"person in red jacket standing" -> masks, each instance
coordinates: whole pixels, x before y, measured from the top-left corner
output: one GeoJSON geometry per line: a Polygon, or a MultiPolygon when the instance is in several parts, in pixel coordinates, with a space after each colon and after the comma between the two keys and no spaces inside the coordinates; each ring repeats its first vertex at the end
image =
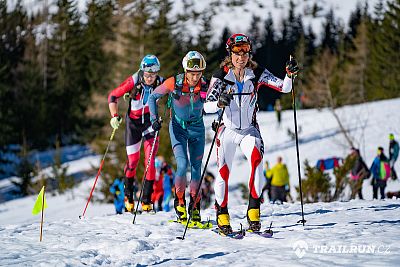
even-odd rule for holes
{"type": "MultiPolygon", "coordinates": [[[[158,59],[155,55],[146,55],[141,61],[139,70],[110,92],[108,97],[109,109],[112,117],[110,123],[113,128],[117,129],[122,122],[122,117],[119,115],[117,102],[120,97],[129,97],[129,108],[125,118],[126,122],[125,135],[125,140],[127,156],[127,162],[124,170],[125,174],[125,210],[131,212],[134,210],[134,195],[133,190],[137,167],[140,157],[140,148],[143,139],[145,156],[145,163],[148,162],[155,135],[155,131],[151,127],[148,99],[153,90],[163,82],[163,78],[158,75],[160,68],[160,63],[158,59]]],[[[157,153],[159,140],[157,138],[146,178],[146,183],[144,183],[142,202],[142,210],[148,212],[153,210],[151,198],[155,176],[154,158],[157,153]]]]}

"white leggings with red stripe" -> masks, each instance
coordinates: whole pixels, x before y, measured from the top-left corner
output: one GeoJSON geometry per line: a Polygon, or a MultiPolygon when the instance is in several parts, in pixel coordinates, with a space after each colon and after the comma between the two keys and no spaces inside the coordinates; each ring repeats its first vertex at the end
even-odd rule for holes
{"type": "Polygon", "coordinates": [[[214,186],[216,202],[222,207],[226,207],[228,203],[228,182],[236,149],[238,145],[246,157],[250,166],[249,181],[249,191],[254,199],[260,198],[264,184],[262,161],[264,146],[259,130],[255,126],[250,126],[249,128],[242,130],[233,129],[234,130],[223,127],[220,128],[216,142],[217,148],[217,154],[218,172],[214,186]]]}

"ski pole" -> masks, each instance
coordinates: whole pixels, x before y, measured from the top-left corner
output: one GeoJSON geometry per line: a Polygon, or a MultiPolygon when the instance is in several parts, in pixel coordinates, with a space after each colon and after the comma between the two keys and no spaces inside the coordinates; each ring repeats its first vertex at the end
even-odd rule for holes
{"type": "MultiPolygon", "coordinates": [[[[211,145],[205,165],[203,169],[199,184],[198,186],[194,200],[195,201],[196,201],[201,187],[202,181],[203,180],[210,157],[211,153],[213,149],[218,132],[219,129],[221,124],[222,119],[225,109],[225,107],[224,107],[218,119],[218,123],[211,145]]],[[[186,232],[187,232],[188,226],[192,218],[192,216],[194,208],[195,205],[192,205],[191,211],[189,215],[189,218],[185,227],[185,229],[182,237],[177,237],[177,239],[179,239],[184,240],[186,232]]]]}
{"type": "MultiPolygon", "coordinates": [[[[300,192],[301,208],[302,219],[297,222],[298,223],[302,223],[304,227],[305,222],[304,215],[303,203],[302,190],[301,178],[300,167],[299,148],[298,141],[297,119],[296,112],[295,90],[294,85],[294,76],[292,73],[291,77],[292,93],[292,102],[294,114],[295,137],[296,146],[297,160],[298,173],[299,183],[300,192]]],[[[292,60],[292,56],[290,54],[290,60],[292,60]]]]}
{"type": "Polygon", "coordinates": [[[86,210],[90,201],[92,197],[93,192],[95,188],[97,181],[102,169],[104,162],[106,156],[108,152],[110,144],[113,139],[117,129],[113,129],[111,136],[109,140],[104,154],[97,173],[94,183],[90,192],[90,194],[85,207],[82,215],[79,216],[80,220],[81,219],[85,216],[86,210]]]}
{"type": "Polygon", "coordinates": [[[147,173],[150,165],[154,150],[156,144],[159,131],[156,131],[155,134],[154,139],[150,153],[148,161],[146,167],[143,177],[143,182],[139,197],[136,208],[134,213],[134,217],[132,223],[135,224],[135,221],[138,210],[139,204],[141,201],[143,193],[143,190],[144,186],[145,186],[147,173]]]}

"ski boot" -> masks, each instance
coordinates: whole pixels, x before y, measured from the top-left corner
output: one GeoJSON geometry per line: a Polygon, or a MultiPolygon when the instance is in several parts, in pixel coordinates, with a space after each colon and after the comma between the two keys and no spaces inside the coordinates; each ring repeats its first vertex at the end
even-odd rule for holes
{"type": "Polygon", "coordinates": [[[178,221],[183,222],[183,221],[187,221],[187,214],[185,202],[185,199],[184,199],[180,201],[178,197],[176,196],[174,200],[174,207],[177,215],[178,221]]]}
{"type": "Polygon", "coordinates": [[[153,212],[153,208],[151,203],[147,203],[147,204],[143,202],[142,203],[142,211],[145,212],[149,212],[147,213],[153,212]]]}
{"type": "Polygon", "coordinates": [[[247,219],[249,226],[249,231],[256,232],[260,231],[261,227],[260,218],[260,209],[261,199],[256,199],[251,196],[250,196],[248,209],[247,212],[247,219]]]}
{"type": "Polygon", "coordinates": [[[225,235],[233,234],[232,233],[233,231],[231,226],[230,223],[230,218],[227,207],[220,207],[217,202],[215,202],[215,206],[217,211],[216,213],[217,217],[217,224],[220,231],[225,235]]]}
{"type": "Polygon", "coordinates": [[[125,212],[133,212],[134,210],[133,190],[134,186],[134,182],[135,178],[133,177],[130,178],[126,177],[125,178],[124,193],[125,195],[124,200],[125,208],[125,212]]]}
{"type": "Polygon", "coordinates": [[[260,231],[261,227],[260,218],[260,210],[258,209],[249,209],[247,212],[247,218],[249,226],[249,231],[256,232],[260,231]]]}
{"type": "Polygon", "coordinates": [[[154,180],[145,180],[143,190],[142,203],[142,212],[145,212],[150,213],[154,212],[153,206],[151,200],[151,196],[153,192],[153,188],[154,180]]]}
{"type": "Polygon", "coordinates": [[[125,196],[124,199],[125,208],[125,212],[133,212],[134,208],[134,204],[133,200],[131,203],[128,198],[128,197],[125,196]]]}
{"type": "Polygon", "coordinates": [[[189,212],[189,216],[191,215],[191,220],[195,222],[201,222],[200,207],[200,200],[195,204],[192,196],[190,196],[190,201],[188,210],[189,212]],[[193,212],[194,213],[191,213],[193,205],[194,205],[193,212]]]}

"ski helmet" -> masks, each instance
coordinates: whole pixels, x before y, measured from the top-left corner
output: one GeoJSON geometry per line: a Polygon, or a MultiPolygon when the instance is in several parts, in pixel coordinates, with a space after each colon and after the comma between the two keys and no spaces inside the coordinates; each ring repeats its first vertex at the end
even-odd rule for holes
{"type": "Polygon", "coordinates": [[[240,50],[247,53],[251,53],[252,47],[251,41],[250,41],[249,37],[243,34],[239,33],[235,34],[234,34],[229,37],[226,43],[226,49],[229,53],[232,52],[232,48],[234,47],[238,47],[242,48],[240,50]]]}
{"type": "Polygon", "coordinates": [[[142,60],[140,64],[140,70],[144,71],[145,72],[152,72],[152,73],[160,71],[160,63],[157,57],[154,55],[148,54],[150,55],[146,55],[142,60]]]}
{"type": "Polygon", "coordinates": [[[206,67],[206,62],[204,58],[199,52],[195,51],[189,51],[185,56],[182,61],[182,65],[185,72],[188,71],[203,71],[206,67]]]}

